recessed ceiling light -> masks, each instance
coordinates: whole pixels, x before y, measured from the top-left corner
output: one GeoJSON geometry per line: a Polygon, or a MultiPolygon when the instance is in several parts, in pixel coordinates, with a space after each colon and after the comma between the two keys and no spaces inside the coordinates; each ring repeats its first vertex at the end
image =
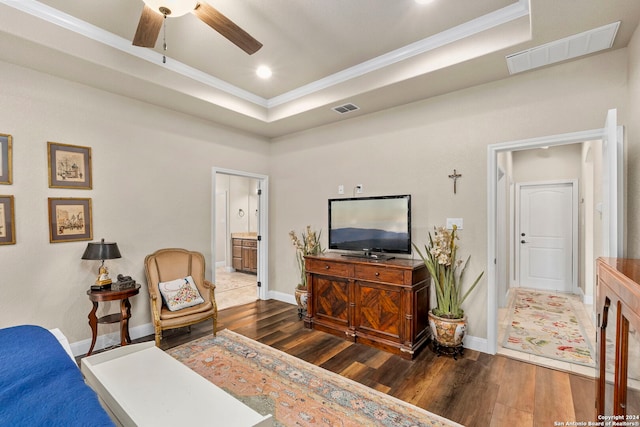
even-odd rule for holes
{"type": "Polygon", "coordinates": [[[260,78],[266,79],[271,77],[272,75],[272,71],[268,66],[262,65],[257,68],[256,73],[260,78]]]}
{"type": "Polygon", "coordinates": [[[416,3],[421,4],[427,4],[432,2],[435,0],[414,0],[416,3]]]}

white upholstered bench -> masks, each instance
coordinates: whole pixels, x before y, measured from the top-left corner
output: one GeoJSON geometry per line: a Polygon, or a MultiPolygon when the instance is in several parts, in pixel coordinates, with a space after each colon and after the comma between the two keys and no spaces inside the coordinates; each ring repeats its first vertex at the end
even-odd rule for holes
{"type": "Polygon", "coordinates": [[[247,427],[251,426],[268,427],[273,425],[272,415],[263,416],[162,351],[156,347],[152,341],[121,347],[81,359],[81,369],[87,382],[97,393],[106,409],[117,424],[124,426],[199,426],[210,425],[247,427]]]}

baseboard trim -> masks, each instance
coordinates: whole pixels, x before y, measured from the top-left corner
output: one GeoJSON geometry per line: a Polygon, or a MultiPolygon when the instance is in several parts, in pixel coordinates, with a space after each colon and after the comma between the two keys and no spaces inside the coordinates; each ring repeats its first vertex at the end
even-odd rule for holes
{"type": "Polygon", "coordinates": [[[294,295],[289,294],[277,291],[269,291],[268,294],[268,298],[295,305],[297,305],[297,303],[294,295]]]}
{"type": "MultiPolygon", "coordinates": [[[[97,336],[94,352],[100,350],[114,346],[120,345],[120,331],[97,336]]],[[[152,322],[142,325],[131,327],[129,330],[129,334],[132,340],[150,335],[154,335],[154,330],[152,322]]],[[[85,355],[89,350],[91,343],[91,339],[86,339],[69,344],[74,357],[85,355]]]]}
{"type": "Polygon", "coordinates": [[[466,335],[463,340],[464,347],[467,349],[473,350],[485,353],[490,354],[488,350],[488,341],[486,338],[482,338],[473,336],[466,335]]]}
{"type": "MultiPolygon", "coordinates": [[[[98,336],[94,350],[100,350],[120,344],[120,331],[98,336]]],[[[482,338],[468,335],[464,337],[464,347],[467,349],[488,353],[488,342],[486,338],[482,338]]],[[[130,328],[130,335],[132,340],[155,334],[152,322],[130,328]]],[[[74,357],[87,354],[91,343],[91,339],[87,339],[69,344],[74,357]]],[[[289,294],[277,291],[268,291],[268,298],[295,305],[297,304],[294,295],[289,294]]]]}

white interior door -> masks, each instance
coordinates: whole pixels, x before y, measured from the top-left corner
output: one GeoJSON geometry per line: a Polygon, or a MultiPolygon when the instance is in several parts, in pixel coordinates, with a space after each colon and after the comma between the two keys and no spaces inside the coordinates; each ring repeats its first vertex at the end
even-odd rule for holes
{"type": "Polygon", "coordinates": [[[519,262],[519,286],[530,288],[563,292],[572,292],[574,275],[574,223],[575,210],[574,203],[574,186],[572,182],[545,184],[522,184],[518,185],[519,206],[518,213],[519,227],[518,232],[519,262]]]}

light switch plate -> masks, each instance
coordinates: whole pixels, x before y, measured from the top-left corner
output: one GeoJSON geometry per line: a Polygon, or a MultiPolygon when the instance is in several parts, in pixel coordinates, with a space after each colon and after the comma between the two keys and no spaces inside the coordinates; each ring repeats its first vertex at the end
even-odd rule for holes
{"type": "Polygon", "coordinates": [[[458,230],[462,230],[463,228],[463,218],[447,218],[446,221],[446,228],[449,229],[453,229],[453,225],[456,225],[458,230]]]}

